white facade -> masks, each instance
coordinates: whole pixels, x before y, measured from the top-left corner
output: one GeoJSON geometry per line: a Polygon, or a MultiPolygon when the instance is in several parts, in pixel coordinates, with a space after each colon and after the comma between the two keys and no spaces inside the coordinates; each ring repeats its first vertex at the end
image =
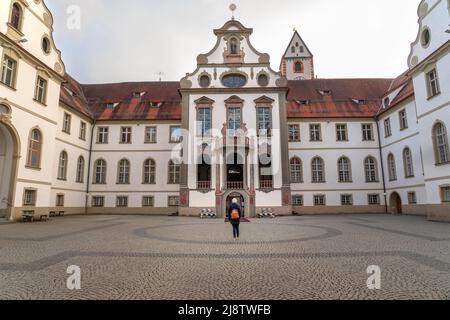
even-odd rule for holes
{"type": "MultiPolygon", "coordinates": [[[[450,26],[450,3],[444,0],[422,1],[419,8],[419,34],[408,59],[410,69],[376,97],[366,97],[378,101],[379,107],[376,111],[359,99],[367,99],[355,90],[344,97],[339,88],[328,87],[314,78],[313,55],[296,31],[281,62],[280,73],[270,69],[270,56],[256,50],[249,39],[253,31],[233,19],[214,31],[218,41],[210,52],[198,56],[196,70],[181,80],[178,88],[169,90],[180,97],[171,110],[175,117],[154,116],[119,119],[98,116],[83,86],[72,92],[71,83],[52,38],[52,16],[42,1],[10,1],[0,2],[0,55],[1,59],[0,108],[0,214],[18,220],[24,211],[34,211],[36,215],[62,209],[69,214],[165,214],[198,215],[203,208],[214,209],[221,217],[231,197],[239,197],[245,208],[245,216],[253,216],[262,208],[272,207],[279,214],[303,213],[307,214],[369,212],[385,212],[427,215],[433,220],[450,221],[450,163],[444,152],[448,148],[450,93],[450,26]],[[292,102],[302,112],[317,105],[333,109],[343,98],[348,105],[366,110],[361,117],[338,112],[332,116],[298,116],[289,108],[292,102]],[[289,100],[288,93],[302,87],[291,83],[301,79],[315,91],[289,100]],[[315,182],[313,159],[323,160],[323,178],[315,182]],[[105,183],[96,181],[97,160],[104,160],[105,183]],[[177,126],[182,130],[183,141],[171,141],[171,130],[177,126]],[[299,126],[298,141],[289,141],[289,126],[299,126]],[[156,140],[151,142],[145,140],[147,127],[156,127],[156,140]],[[146,160],[151,160],[154,179],[145,181],[146,160]],[[99,143],[98,137],[100,128],[108,128],[108,143],[99,143]],[[373,179],[368,182],[366,162],[370,158],[374,167],[373,179]],[[300,160],[300,170],[293,180],[291,159],[300,160]],[[319,125],[320,139],[311,139],[311,125],[319,125]],[[209,133],[201,134],[198,121],[202,116],[209,133]],[[130,141],[122,141],[122,128],[130,128],[130,141]],[[200,167],[202,151],[213,161],[200,167]],[[272,164],[266,167],[259,164],[266,152],[272,164]],[[365,124],[371,127],[370,139],[363,139],[365,124]],[[345,139],[338,139],[338,126],[345,127],[345,139]],[[348,160],[345,175],[340,168],[342,158],[348,160]],[[73,106],[65,100],[65,94],[77,101],[73,106]],[[127,169],[119,168],[122,159],[130,165],[127,169]],[[395,173],[392,178],[392,159],[395,159],[395,173]],[[384,127],[389,119],[389,131],[384,127]],[[299,61],[302,67],[296,70],[299,61]]],[[[142,85],[137,83],[119,87],[132,97],[142,85]]],[[[157,107],[164,100],[149,97],[150,107],[145,107],[146,100],[137,105],[146,110],[157,107]]],[[[113,101],[104,98],[100,103],[134,104],[133,100],[113,101]]],[[[152,84],[161,97],[169,89],[152,84]]]]}

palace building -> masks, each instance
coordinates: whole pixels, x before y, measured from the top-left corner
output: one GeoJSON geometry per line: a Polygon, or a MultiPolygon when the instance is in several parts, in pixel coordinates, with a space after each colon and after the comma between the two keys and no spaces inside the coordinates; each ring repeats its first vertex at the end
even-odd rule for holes
{"type": "Polygon", "coordinates": [[[232,198],[240,199],[246,217],[253,217],[263,208],[271,208],[278,214],[398,213],[427,215],[430,220],[450,221],[450,152],[449,143],[450,115],[450,0],[422,0],[418,9],[419,27],[417,39],[412,43],[407,70],[395,79],[323,79],[315,77],[313,53],[296,30],[284,54],[278,72],[271,68],[269,55],[254,48],[251,43],[252,30],[233,18],[214,32],[216,44],[209,52],[198,56],[196,69],[179,81],[100,84],[82,84],[65,72],[65,66],[53,39],[53,19],[43,0],[2,0],[0,4],[0,215],[12,220],[20,219],[24,211],[32,211],[37,215],[63,209],[68,214],[176,214],[190,216],[199,215],[202,209],[212,209],[221,217],[232,198]]]}

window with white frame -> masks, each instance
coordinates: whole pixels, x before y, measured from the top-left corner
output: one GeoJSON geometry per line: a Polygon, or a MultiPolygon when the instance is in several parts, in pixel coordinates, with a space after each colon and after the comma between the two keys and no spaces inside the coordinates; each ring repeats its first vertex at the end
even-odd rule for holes
{"type": "Polygon", "coordinates": [[[378,182],[378,176],[377,163],[375,158],[373,157],[367,157],[364,162],[366,181],[367,182],[378,182]]]}
{"type": "Polygon", "coordinates": [[[152,196],[143,196],[142,201],[142,206],[145,207],[154,207],[154,197],[152,196]]]}
{"type": "Polygon", "coordinates": [[[180,143],[182,140],[182,131],[180,126],[171,126],[170,129],[170,143],[180,143]]]}
{"type": "Polygon", "coordinates": [[[290,160],[290,169],[291,179],[291,183],[301,183],[303,182],[302,161],[297,157],[295,157],[290,160]]]}
{"type": "Polygon", "coordinates": [[[362,124],[362,127],[363,141],[372,141],[374,140],[373,125],[371,124],[362,124]]]}
{"type": "Polygon", "coordinates": [[[446,127],[442,122],[439,122],[434,125],[433,130],[433,141],[435,152],[436,164],[444,164],[449,162],[450,160],[449,144],[446,127]]]}
{"type": "Polygon", "coordinates": [[[77,164],[76,181],[78,183],[83,183],[84,181],[84,173],[85,161],[83,156],[80,156],[78,159],[77,164]]]}
{"type": "Polygon", "coordinates": [[[168,166],[168,183],[171,184],[179,184],[180,182],[180,172],[181,168],[179,164],[172,160],[170,160],[168,166]]]}
{"type": "Polygon", "coordinates": [[[393,154],[389,154],[388,157],[388,162],[387,160],[388,166],[389,180],[392,181],[396,181],[397,179],[396,167],[395,158],[393,154]]]}
{"type": "Polygon", "coordinates": [[[338,170],[339,182],[351,182],[352,180],[351,168],[350,159],[346,157],[341,157],[338,161],[338,170]]]}
{"type": "Polygon", "coordinates": [[[97,132],[97,144],[108,144],[109,136],[109,128],[107,127],[98,127],[97,132]]]}
{"type": "Polygon", "coordinates": [[[409,148],[405,148],[403,152],[403,157],[405,174],[405,178],[409,178],[414,177],[414,169],[412,155],[411,151],[409,148]]]}
{"type": "Polygon", "coordinates": [[[81,121],[80,122],[80,127],[79,138],[80,140],[84,140],[85,142],[86,138],[86,134],[87,126],[85,122],[81,121]]]}
{"type": "Polygon", "coordinates": [[[145,128],[145,143],[149,143],[152,144],[157,143],[157,127],[153,126],[150,126],[145,128]]]}
{"type": "Polygon", "coordinates": [[[125,144],[129,144],[131,143],[132,135],[132,127],[121,127],[121,136],[120,143],[125,144]]]}
{"type": "Polygon", "coordinates": [[[408,128],[408,123],[406,110],[402,110],[399,112],[400,130],[404,130],[408,128]]]}
{"type": "Polygon", "coordinates": [[[450,202],[450,186],[443,186],[442,188],[441,186],[442,200],[444,202],[450,202]]]}
{"type": "Polygon", "coordinates": [[[348,141],[347,129],[347,125],[345,124],[337,124],[336,127],[337,141],[348,141]]]}
{"type": "Polygon", "coordinates": [[[314,205],[317,206],[322,206],[326,205],[326,200],[325,195],[314,195],[313,197],[314,201],[314,205]]]}
{"type": "Polygon", "coordinates": [[[301,195],[293,195],[292,198],[292,205],[297,206],[302,206],[304,205],[303,196],[301,195]]]}
{"type": "Polygon", "coordinates": [[[380,205],[381,201],[380,203],[380,195],[378,194],[369,194],[368,197],[368,204],[371,205],[380,205]]]}
{"type": "Polygon", "coordinates": [[[353,205],[353,196],[349,194],[344,194],[346,195],[341,195],[341,205],[345,206],[352,205],[353,205]]]}
{"type": "Polygon", "coordinates": [[[47,81],[41,77],[38,76],[37,78],[35,91],[35,95],[34,99],[39,102],[39,103],[44,104],[46,103],[47,85],[47,81]]]}
{"type": "Polygon", "coordinates": [[[92,207],[104,207],[104,199],[106,199],[102,196],[93,196],[92,199],[92,207]]]}
{"type": "Polygon", "coordinates": [[[321,183],[325,182],[325,175],[324,173],[325,167],[323,159],[319,157],[315,157],[312,161],[312,182],[315,183],[321,183]]]}
{"type": "Polygon", "coordinates": [[[410,205],[417,204],[417,201],[416,192],[408,192],[408,202],[410,205]]]}
{"type": "Polygon", "coordinates": [[[1,82],[9,87],[13,88],[15,86],[15,82],[17,70],[17,62],[13,59],[8,56],[5,55],[3,60],[1,82]]]}
{"type": "Polygon", "coordinates": [[[117,183],[120,184],[129,184],[130,182],[130,163],[127,159],[123,159],[119,161],[118,168],[118,174],[117,183]]]}
{"type": "Polygon", "coordinates": [[[261,136],[271,136],[271,129],[272,125],[271,114],[272,111],[270,107],[258,107],[257,110],[257,117],[258,135],[261,136]]]}
{"type": "Polygon", "coordinates": [[[427,83],[428,93],[428,97],[431,98],[439,94],[440,92],[439,82],[437,73],[436,69],[434,69],[432,70],[426,74],[427,83]]]}
{"type": "Polygon", "coordinates": [[[34,206],[36,205],[37,195],[37,191],[33,189],[26,189],[24,190],[23,201],[23,205],[26,206],[34,206]]]}
{"type": "Polygon", "coordinates": [[[178,196],[169,196],[168,199],[168,206],[171,207],[178,207],[180,204],[180,197],[178,196]]]}
{"type": "Polygon", "coordinates": [[[57,179],[60,180],[67,180],[67,169],[68,157],[67,152],[63,151],[60,154],[59,158],[58,171],[57,179]]]}
{"type": "Polygon", "coordinates": [[[386,138],[392,136],[392,132],[390,118],[384,120],[384,124],[385,136],[386,138]]]}
{"type": "Polygon", "coordinates": [[[63,126],[62,131],[65,133],[70,134],[71,128],[71,115],[67,113],[64,113],[63,118],[63,126]]]}
{"type": "Polygon", "coordinates": [[[65,197],[65,195],[63,194],[58,194],[56,197],[56,207],[64,207],[65,197]]]}
{"type": "Polygon", "coordinates": [[[311,124],[310,127],[310,140],[313,141],[321,141],[321,125],[319,124],[311,124]]]}
{"type": "Polygon", "coordinates": [[[197,109],[197,121],[198,129],[197,134],[202,137],[209,135],[212,127],[212,115],[211,108],[209,107],[202,107],[197,109]]]}
{"type": "Polygon", "coordinates": [[[33,129],[30,134],[29,139],[28,146],[27,159],[26,166],[30,168],[39,169],[40,167],[41,158],[42,146],[42,137],[41,132],[37,129],[33,129]]]}
{"type": "Polygon", "coordinates": [[[105,160],[101,159],[100,159],[95,162],[94,171],[94,184],[106,184],[106,173],[107,165],[105,160]]]}
{"type": "Polygon", "coordinates": [[[299,142],[300,140],[300,126],[298,125],[289,125],[289,142],[299,142]]]}
{"type": "Polygon", "coordinates": [[[117,196],[116,201],[116,207],[128,207],[128,196],[117,196]]]}
{"type": "Polygon", "coordinates": [[[155,184],[156,182],[156,164],[154,160],[152,159],[148,159],[144,162],[143,173],[143,184],[155,184]]]}

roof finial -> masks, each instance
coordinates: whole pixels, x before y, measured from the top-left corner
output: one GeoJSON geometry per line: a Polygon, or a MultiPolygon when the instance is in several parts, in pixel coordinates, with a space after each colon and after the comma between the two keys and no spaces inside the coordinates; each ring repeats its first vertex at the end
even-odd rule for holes
{"type": "Polygon", "coordinates": [[[234,12],[235,12],[237,8],[236,3],[235,5],[234,3],[230,5],[229,8],[232,13],[232,20],[235,20],[234,12]]]}
{"type": "Polygon", "coordinates": [[[293,31],[296,32],[297,32],[297,30],[294,26],[293,31]]]}

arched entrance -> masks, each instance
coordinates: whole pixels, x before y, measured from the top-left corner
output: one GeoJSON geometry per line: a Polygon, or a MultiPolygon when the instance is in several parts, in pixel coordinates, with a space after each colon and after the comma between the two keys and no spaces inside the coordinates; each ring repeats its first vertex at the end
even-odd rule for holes
{"type": "Polygon", "coordinates": [[[400,195],[396,192],[395,192],[391,194],[390,199],[390,210],[392,214],[402,214],[402,203],[400,195]]]}
{"type": "Polygon", "coordinates": [[[238,200],[238,204],[241,206],[242,210],[242,217],[246,217],[245,213],[247,205],[246,204],[245,198],[242,194],[235,192],[229,195],[226,200],[226,208],[230,208],[229,207],[231,204],[233,199],[237,199],[238,200]]]}
{"type": "Polygon", "coordinates": [[[6,108],[4,105],[0,105],[0,129],[0,204],[0,217],[6,217],[11,220],[11,210],[14,204],[14,200],[17,171],[17,162],[19,158],[19,152],[20,148],[19,143],[19,139],[17,133],[10,123],[9,118],[9,113],[6,112],[6,108]]]}

